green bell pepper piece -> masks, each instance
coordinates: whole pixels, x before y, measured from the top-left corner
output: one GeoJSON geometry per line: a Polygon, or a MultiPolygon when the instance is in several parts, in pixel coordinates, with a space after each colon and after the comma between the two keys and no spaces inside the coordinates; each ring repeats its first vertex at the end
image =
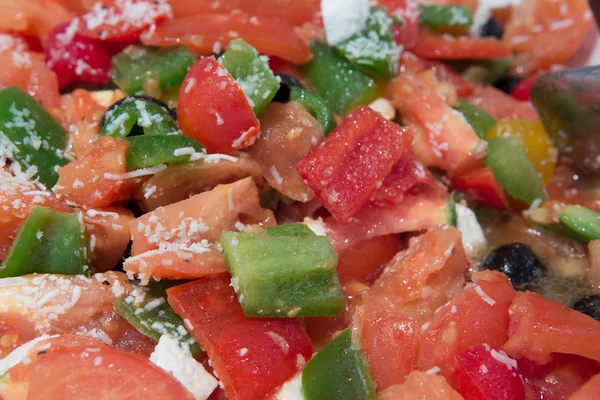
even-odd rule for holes
{"type": "Polygon", "coordinates": [[[537,199],[544,201],[548,199],[541,177],[537,172],[528,156],[520,139],[513,137],[501,137],[488,140],[488,154],[484,161],[485,165],[492,170],[499,183],[505,188],[510,195],[523,201],[530,204],[537,199]]]}
{"type": "Polygon", "coordinates": [[[290,223],[266,228],[266,231],[269,236],[315,236],[314,232],[305,224],[301,223],[290,223]]]}
{"type": "Polygon", "coordinates": [[[396,75],[400,55],[402,48],[396,45],[393,35],[392,29],[393,21],[388,14],[387,9],[380,7],[372,8],[365,25],[365,28],[359,33],[342,42],[335,46],[335,51],[350,62],[350,63],[364,72],[383,79],[390,79],[396,75]]]}
{"type": "Polygon", "coordinates": [[[258,51],[242,39],[237,39],[230,42],[225,52],[219,61],[223,66],[234,78],[238,83],[244,92],[253,108],[256,115],[259,116],[267,107],[279,89],[279,83],[268,65],[267,58],[259,55],[258,51]]]}
{"type": "Polygon", "coordinates": [[[475,65],[471,65],[463,71],[462,76],[466,79],[477,84],[488,84],[492,85],[499,81],[503,77],[505,76],[513,61],[512,57],[507,57],[505,58],[489,59],[481,61],[481,62],[475,65]]]}
{"type": "Polygon", "coordinates": [[[361,400],[366,399],[377,400],[375,385],[371,377],[367,361],[364,355],[353,344],[351,330],[345,330],[333,340],[309,361],[302,373],[302,392],[305,400],[321,400],[325,399],[348,400],[361,400]]]}
{"type": "Polygon", "coordinates": [[[305,89],[298,87],[291,88],[290,96],[290,100],[300,103],[321,125],[325,134],[328,135],[336,126],[336,121],[328,104],[319,96],[305,89]]]}
{"type": "Polygon", "coordinates": [[[459,98],[459,106],[453,107],[462,114],[471,126],[478,137],[482,138],[494,128],[497,123],[493,117],[482,109],[469,102],[466,100],[459,98]]]}
{"type": "Polygon", "coordinates": [[[179,164],[194,161],[194,157],[204,152],[204,148],[200,143],[189,137],[181,135],[141,135],[126,138],[130,144],[127,156],[127,169],[132,170],[150,167],[161,164],[179,164]],[[177,150],[194,150],[193,154],[187,153],[180,155],[175,155],[177,150]]]}
{"type": "Polygon", "coordinates": [[[275,236],[268,231],[263,235],[235,232],[223,232],[220,241],[232,278],[232,282],[245,315],[256,317],[271,317],[324,316],[341,315],[345,305],[345,298],[336,272],[337,262],[337,255],[327,237],[317,236],[303,228],[297,226],[285,227],[271,229],[275,236]]]}
{"type": "Polygon", "coordinates": [[[163,281],[159,282],[151,282],[146,286],[137,286],[130,295],[123,299],[117,299],[116,306],[117,312],[143,334],[158,342],[162,334],[166,334],[178,341],[182,349],[190,351],[192,355],[196,356],[202,351],[186,328],[183,320],[172,308],[166,300],[167,296],[166,289],[181,283],[177,281],[163,281]]]}
{"type": "Polygon", "coordinates": [[[306,80],[316,93],[328,102],[334,113],[343,114],[351,110],[354,106],[368,104],[376,95],[376,84],[371,78],[354,67],[345,59],[338,56],[325,43],[315,42],[311,44],[313,59],[301,68],[306,80]]]}
{"type": "Polygon", "coordinates": [[[571,237],[583,243],[586,243],[592,240],[600,240],[600,214],[582,206],[573,205],[569,205],[564,207],[560,210],[559,217],[560,222],[571,237]]]}
{"type": "Polygon", "coordinates": [[[4,261],[0,270],[0,278],[12,277],[35,273],[45,273],[69,275],[76,275],[81,274],[90,275],[90,253],[88,249],[83,220],[81,214],[58,212],[45,207],[36,206],[24,223],[16,237],[7,257],[4,261]]]}
{"type": "Polygon", "coordinates": [[[154,102],[139,98],[128,98],[113,110],[107,112],[105,123],[98,136],[112,136],[118,138],[125,138],[130,134],[132,129],[136,124],[142,127],[145,135],[168,135],[179,134],[178,126],[176,122],[168,111],[154,102]]]}
{"type": "Polygon", "coordinates": [[[129,95],[142,94],[148,82],[152,80],[162,90],[181,85],[188,70],[196,61],[194,55],[184,47],[180,46],[161,48],[151,48],[136,46],[130,46],[120,53],[114,56],[112,60],[113,68],[113,82],[121,89],[129,95]]]}
{"type": "Polygon", "coordinates": [[[429,26],[433,28],[456,27],[466,27],[471,26],[473,22],[472,13],[469,8],[462,6],[451,6],[428,4],[419,4],[420,14],[419,16],[421,25],[429,26]]]}
{"type": "Polygon", "coordinates": [[[64,153],[67,141],[67,131],[49,114],[47,110],[29,95],[17,87],[5,87],[0,90],[0,149],[6,156],[19,164],[23,170],[31,169],[38,169],[34,176],[38,178],[39,182],[48,188],[52,188],[58,180],[58,167],[66,165],[69,161],[64,153]]]}

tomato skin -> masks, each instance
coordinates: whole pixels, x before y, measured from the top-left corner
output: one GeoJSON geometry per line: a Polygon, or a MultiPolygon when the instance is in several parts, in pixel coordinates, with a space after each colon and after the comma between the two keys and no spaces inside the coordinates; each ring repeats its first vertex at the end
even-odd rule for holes
{"type": "Polygon", "coordinates": [[[389,14],[398,18],[403,21],[403,25],[400,27],[394,24],[392,28],[395,41],[399,44],[403,45],[405,49],[411,49],[416,45],[419,28],[419,15],[418,0],[378,0],[376,5],[382,6],[388,9],[389,14]]]}
{"type": "Polygon", "coordinates": [[[525,400],[525,390],[523,384],[517,372],[514,371],[505,364],[493,357],[490,351],[497,351],[487,345],[478,345],[467,350],[456,357],[457,363],[457,388],[459,393],[467,400],[525,400]]]}
{"type": "Polygon", "coordinates": [[[47,37],[44,48],[48,67],[57,73],[61,90],[74,83],[83,84],[101,84],[110,82],[111,60],[111,54],[102,46],[101,42],[72,33],[71,38],[67,31],[71,24],[63,24],[55,28],[47,37]]]}
{"type": "Polygon", "coordinates": [[[167,290],[169,303],[182,318],[189,320],[193,328],[190,332],[194,338],[208,354],[215,372],[223,383],[228,397],[232,400],[256,400],[268,398],[286,381],[296,374],[312,356],[313,348],[309,338],[297,319],[251,318],[245,316],[234,292],[228,274],[215,277],[207,277],[186,284],[173,287],[167,290]],[[248,349],[243,356],[239,351],[243,348],[248,349]],[[281,340],[274,341],[279,336],[281,340]]]}
{"type": "Polygon", "coordinates": [[[523,102],[519,101],[499,90],[491,86],[477,86],[472,94],[468,98],[468,100],[488,113],[499,121],[504,121],[514,119],[524,119],[536,121],[539,117],[531,102],[523,102]]]}
{"type": "Polygon", "coordinates": [[[600,392],[600,374],[596,374],[584,385],[580,389],[573,393],[569,400],[593,400],[600,392]]]}
{"type": "Polygon", "coordinates": [[[88,346],[80,346],[62,350],[54,350],[37,356],[32,368],[31,379],[27,396],[27,400],[56,400],[68,398],[87,399],[128,399],[136,397],[143,393],[144,398],[152,400],[165,399],[180,400],[178,399],[192,400],[193,396],[177,381],[167,373],[152,363],[145,357],[116,350],[106,346],[98,347],[99,351],[90,351],[88,346]]]}
{"type": "Polygon", "coordinates": [[[134,220],[133,213],[124,207],[112,206],[101,210],[99,214],[85,214],[84,219],[86,226],[86,233],[89,238],[93,234],[94,246],[92,249],[92,263],[96,271],[103,272],[110,270],[120,261],[130,242],[130,223],[134,220]],[[104,214],[107,212],[111,214],[104,214]]]}
{"type": "Polygon", "coordinates": [[[502,42],[494,38],[474,38],[462,36],[457,37],[447,34],[439,34],[426,29],[420,29],[417,44],[412,50],[418,56],[428,59],[454,60],[459,59],[477,59],[500,58],[511,56],[510,48],[502,42]]]}
{"type": "Polygon", "coordinates": [[[231,40],[238,38],[242,38],[255,48],[262,54],[274,56],[298,65],[307,63],[312,57],[309,47],[296,33],[292,27],[283,21],[275,18],[257,17],[240,12],[226,14],[212,14],[194,15],[165,22],[149,33],[142,35],[141,40],[145,45],[154,46],[171,46],[177,44],[182,44],[203,55],[210,55],[213,51],[218,52],[224,49],[231,40]]]}
{"type": "Polygon", "coordinates": [[[518,292],[510,309],[510,316],[509,339],[503,347],[513,358],[526,358],[544,364],[550,361],[551,353],[562,353],[579,355],[593,360],[600,361],[600,323],[590,317],[531,292],[518,292]]]}
{"type": "Polygon", "coordinates": [[[416,399],[429,400],[464,400],[463,397],[450,386],[443,377],[437,375],[419,371],[412,371],[408,376],[406,382],[400,385],[395,385],[377,394],[380,400],[412,400],[416,399]]]}
{"type": "Polygon", "coordinates": [[[507,211],[510,207],[505,191],[496,179],[491,169],[485,167],[474,170],[452,178],[452,186],[456,189],[465,193],[477,201],[485,205],[491,206],[498,209],[507,211]]]}
{"type": "Polygon", "coordinates": [[[89,11],[80,17],[81,22],[77,31],[79,35],[92,39],[99,39],[103,41],[114,42],[127,42],[136,41],[142,32],[154,25],[158,24],[164,20],[172,17],[172,10],[168,3],[164,0],[111,0],[107,6],[100,2],[95,3],[89,11]]]}
{"type": "Polygon", "coordinates": [[[468,284],[459,295],[438,310],[435,314],[428,327],[421,333],[418,360],[419,369],[425,371],[437,366],[441,369],[441,374],[447,378],[450,382],[454,382],[455,356],[475,345],[486,343],[493,347],[498,348],[507,341],[509,320],[508,310],[514,297],[515,293],[506,276],[500,273],[489,271],[477,272],[472,276],[473,284],[468,284]],[[478,286],[485,294],[495,302],[492,306],[475,291],[478,286]]]}
{"type": "Polygon", "coordinates": [[[235,10],[239,10],[258,17],[278,18],[293,26],[300,25],[314,18],[315,14],[319,13],[319,0],[306,0],[302,1],[290,0],[232,0],[216,2],[212,0],[196,0],[192,2],[185,0],[170,0],[169,2],[173,11],[174,17],[177,18],[200,14],[219,13],[225,14],[235,10]]]}
{"type": "Polygon", "coordinates": [[[182,85],[183,90],[180,90],[178,101],[178,121],[183,133],[197,140],[204,145],[209,153],[222,153],[229,154],[239,149],[253,144],[259,133],[259,123],[254,112],[241,88],[230,74],[212,57],[206,57],[199,60],[190,68],[182,85]]]}
{"type": "Polygon", "coordinates": [[[393,167],[405,153],[410,151],[410,136],[406,130],[386,120],[378,113],[368,107],[359,107],[345,118],[339,126],[306,157],[297,164],[296,170],[336,219],[346,224],[369,200],[391,171],[393,167]]]}
{"type": "Polygon", "coordinates": [[[444,228],[436,227],[417,237],[412,239],[408,248],[397,255],[388,265],[369,291],[364,294],[353,316],[352,327],[362,334],[363,349],[370,366],[372,376],[380,391],[395,384],[401,384],[416,365],[421,325],[432,317],[436,309],[460,292],[464,283],[464,274],[466,266],[466,258],[458,229],[451,227],[444,228]]]}

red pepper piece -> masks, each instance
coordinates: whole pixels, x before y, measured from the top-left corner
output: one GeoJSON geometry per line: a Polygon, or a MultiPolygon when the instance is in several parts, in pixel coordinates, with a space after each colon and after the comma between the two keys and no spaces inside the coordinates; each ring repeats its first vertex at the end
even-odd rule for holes
{"type": "Polygon", "coordinates": [[[509,203],[503,188],[496,179],[491,169],[487,168],[479,168],[452,178],[452,186],[456,189],[465,193],[480,203],[502,210],[509,210],[509,203]]]}

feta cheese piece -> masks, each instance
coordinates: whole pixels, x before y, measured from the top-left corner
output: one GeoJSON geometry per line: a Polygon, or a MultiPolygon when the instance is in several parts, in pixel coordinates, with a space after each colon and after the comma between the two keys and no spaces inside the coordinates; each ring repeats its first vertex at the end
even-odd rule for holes
{"type": "Polygon", "coordinates": [[[327,236],[326,233],[326,229],[323,221],[321,217],[314,219],[308,217],[304,217],[303,223],[309,227],[317,236],[327,236]]]}
{"type": "Polygon", "coordinates": [[[151,355],[150,360],[162,369],[170,373],[193,395],[196,400],[206,400],[216,388],[219,382],[210,374],[205,370],[203,366],[192,357],[190,353],[181,349],[177,341],[168,335],[162,335],[154,351],[151,355]]]}
{"type": "Polygon", "coordinates": [[[366,21],[370,11],[369,4],[369,0],[321,0],[321,10],[327,41],[330,46],[335,45],[343,41],[360,32],[365,26],[366,21]]]}
{"type": "Polygon", "coordinates": [[[393,120],[395,116],[395,110],[393,106],[387,99],[383,98],[378,98],[371,102],[368,106],[375,111],[381,114],[385,119],[389,120],[393,120]]]}
{"type": "Polygon", "coordinates": [[[457,224],[458,229],[462,232],[462,242],[466,252],[469,257],[476,257],[480,256],[486,245],[485,237],[481,227],[473,211],[464,205],[460,204],[456,204],[457,224]]]}
{"type": "Polygon", "coordinates": [[[284,384],[276,395],[274,400],[304,400],[304,397],[302,393],[302,372],[300,372],[284,384]]]}

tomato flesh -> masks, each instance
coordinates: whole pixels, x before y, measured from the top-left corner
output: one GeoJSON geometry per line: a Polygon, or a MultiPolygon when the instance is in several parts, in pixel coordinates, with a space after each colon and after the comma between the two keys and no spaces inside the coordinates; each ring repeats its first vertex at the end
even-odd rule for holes
{"type": "Polygon", "coordinates": [[[447,34],[438,34],[426,29],[421,29],[418,36],[417,45],[411,50],[417,55],[424,58],[431,59],[454,60],[459,59],[479,59],[500,58],[509,57],[511,54],[510,48],[504,43],[494,38],[474,38],[463,36],[458,37],[447,34]]]}
{"type": "Polygon", "coordinates": [[[214,369],[219,378],[223,383],[228,397],[232,400],[256,400],[268,398],[286,381],[296,374],[312,356],[313,348],[308,336],[297,319],[250,318],[245,316],[234,292],[228,274],[215,277],[207,277],[182,285],[176,286],[167,290],[169,303],[180,316],[189,321],[193,328],[190,332],[194,338],[207,353],[214,369]]]}
{"type": "Polygon", "coordinates": [[[456,189],[465,193],[475,200],[483,204],[502,210],[509,210],[509,201],[503,188],[497,181],[491,169],[485,168],[479,168],[452,178],[452,186],[456,189]]]}
{"type": "Polygon", "coordinates": [[[186,76],[179,94],[178,105],[178,121],[183,133],[197,140],[205,146],[208,152],[224,153],[228,154],[234,151],[253,144],[259,132],[259,123],[251,106],[241,88],[230,74],[212,57],[201,59],[194,64],[186,76]]]}

